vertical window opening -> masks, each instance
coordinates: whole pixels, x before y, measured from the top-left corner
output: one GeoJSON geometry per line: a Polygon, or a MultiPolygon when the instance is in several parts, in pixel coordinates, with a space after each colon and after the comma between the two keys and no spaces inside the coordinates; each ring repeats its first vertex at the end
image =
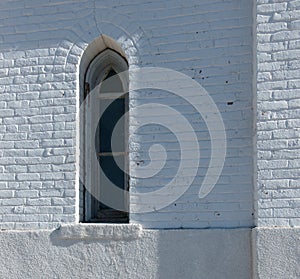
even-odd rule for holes
{"type": "Polygon", "coordinates": [[[84,103],[85,108],[84,119],[84,164],[85,174],[83,190],[84,204],[84,222],[124,223],[129,222],[129,203],[128,188],[129,184],[128,169],[128,120],[125,113],[128,112],[128,80],[127,75],[120,74],[128,69],[127,61],[120,55],[113,50],[107,49],[94,58],[90,64],[86,73],[85,82],[85,87],[87,91],[85,94],[86,101],[84,103]],[[96,95],[89,101],[90,94],[96,95]],[[117,190],[113,190],[115,186],[117,190]]]}

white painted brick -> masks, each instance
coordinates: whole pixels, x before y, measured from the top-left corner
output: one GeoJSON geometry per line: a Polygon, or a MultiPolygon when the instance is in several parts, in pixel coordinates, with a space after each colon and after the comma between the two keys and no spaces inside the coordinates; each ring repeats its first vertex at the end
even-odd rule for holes
{"type": "Polygon", "coordinates": [[[58,198],[52,198],[52,205],[61,205],[65,206],[67,205],[74,204],[75,200],[74,198],[60,198],[56,197],[58,198]]]}
{"type": "Polygon", "coordinates": [[[14,133],[18,131],[18,126],[16,125],[7,125],[6,127],[6,131],[9,132],[14,132],[14,133]]]}
{"type": "Polygon", "coordinates": [[[25,133],[21,133],[15,132],[17,133],[5,133],[2,139],[4,141],[25,140],[27,136],[27,134],[25,133]]]}
{"type": "Polygon", "coordinates": [[[298,99],[290,100],[288,103],[289,108],[300,108],[300,98],[298,99]]]}
{"type": "Polygon", "coordinates": [[[286,30],[287,28],[287,23],[285,22],[278,22],[274,23],[264,23],[258,24],[257,29],[258,32],[261,33],[272,33],[278,31],[286,30]]]}
{"type": "Polygon", "coordinates": [[[284,41],[288,40],[299,39],[300,37],[300,35],[298,31],[296,30],[292,30],[294,31],[280,31],[272,35],[271,40],[274,41],[284,41]]]}
{"type": "Polygon", "coordinates": [[[264,23],[269,22],[269,21],[271,17],[268,15],[257,15],[257,23],[264,23]]]}
{"type": "Polygon", "coordinates": [[[17,174],[16,179],[17,177],[17,180],[21,181],[36,180],[40,180],[40,174],[36,173],[19,173],[21,174],[17,174]]]}
{"type": "Polygon", "coordinates": [[[16,223],[14,222],[5,222],[7,223],[0,222],[0,228],[3,230],[12,230],[16,228],[16,223]]]}
{"type": "Polygon", "coordinates": [[[66,214],[75,214],[76,208],[75,210],[75,206],[64,206],[63,209],[63,213],[66,214]]]}
{"type": "Polygon", "coordinates": [[[25,51],[9,51],[11,52],[7,52],[3,53],[3,57],[6,59],[24,58],[26,57],[25,51]]]}
{"type": "Polygon", "coordinates": [[[257,49],[259,56],[265,56],[272,55],[272,60],[264,64],[262,59],[258,64],[258,73],[266,71],[271,72],[273,81],[265,80],[258,84],[258,107],[264,110],[264,118],[258,118],[259,123],[257,124],[259,137],[258,146],[258,168],[270,170],[267,172],[259,171],[258,190],[261,191],[265,187],[268,189],[275,189],[265,194],[259,196],[258,205],[258,217],[257,221],[258,225],[267,226],[288,226],[299,223],[300,218],[300,214],[299,210],[295,210],[292,205],[299,197],[299,184],[296,179],[300,176],[298,161],[300,155],[298,137],[299,139],[298,122],[299,114],[298,109],[300,96],[298,91],[300,78],[299,73],[300,66],[298,45],[299,37],[298,27],[300,14],[298,9],[299,5],[299,1],[282,1],[279,3],[265,3],[257,6],[257,18],[262,24],[258,26],[257,30],[259,39],[257,49]],[[273,100],[264,99],[260,98],[260,91],[272,91],[273,100]],[[284,119],[285,123],[280,124],[275,122],[260,122],[270,118],[275,119],[284,119]],[[270,42],[263,32],[267,32],[272,37],[270,42]],[[263,208],[268,209],[276,208],[272,212],[262,211],[263,208]],[[268,144],[272,150],[272,155],[267,150],[268,144]],[[289,27],[289,30],[278,30],[285,27],[289,27]],[[265,19],[270,16],[274,22],[265,19]],[[272,130],[272,137],[266,132],[272,130]],[[274,198],[272,200],[268,199],[269,194],[274,198]],[[277,190],[290,188],[292,188],[287,190],[277,190]],[[292,67],[286,63],[291,63],[292,67]],[[274,29],[270,28],[272,25],[274,29]]]}
{"type": "Polygon", "coordinates": [[[261,110],[276,110],[284,109],[288,108],[288,103],[285,101],[278,101],[268,102],[264,101],[264,102],[258,104],[258,109],[261,110]]]}
{"type": "Polygon", "coordinates": [[[285,2],[283,3],[274,3],[259,5],[257,6],[257,10],[258,14],[263,13],[277,12],[281,11],[285,11],[287,7],[287,3],[285,2]]]}
{"type": "Polygon", "coordinates": [[[38,221],[45,222],[49,222],[51,218],[51,216],[47,214],[7,214],[3,215],[3,222],[29,222],[38,221]]]}
{"type": "Polygon", "coordinates": [[[11,181],[15,179],[15,174],[11,173],[0,173],[0,181],[11,181]]]}
{"type": "Polygon", "coordinates": [[[65,174],[63,173],[56,173],[50,172],[52,173],[41,173],[41,179],[44,180],[48,180],[52,181],[59,180],[63,180],[65,178],[65,174]]]}
{"type": "Polygon", "coordinates": [[[282,12],[281,17],[282,15],[282,19],[288,22],[291,22],[293,20],[298,20],[299,18],[300,13],[299,9],[290,11],[282,12]]]}
{"type": "Polygon", "coordinates": [[[28,206],[24,207],[24,213],[27,214],[59,214],[63,213],[63,208],[59,206],[58,207],[52,206],[28,206]]]}
{"type": "Polygon", "coordinates": [[[274,58],[274,60],[284,60],[286,61],[294,59],[298,59],[300,52],[300,50],[284,50],[286,51],[281,51],[277,52],[272,55],[274,58]]]}
{"type": "Polygon", "coordinates": [[[45,198],[39,197],[41,198],[30,198],[26,200],[26,205],[35,206],[50,206],[51,204],[51,198],[45,198]]]}
{"type": "Polygon", "coordinates": [[[296,0],[292,1],[294,0],[288,2],[288,4],[289,8],[292,9],[296,9],[300,7],[300,1],[298,0],[296,0]]]}
{"type": "Polygon", "coordinates": [[[0,210],[0,214],[8,214],[13,212],[13,207],[11,206],[1,206],[0,210]]]}
{"type": "Polygon", "coordinates": [[[50,165],[46,165],[45,163],[45,165],[41,164],[42,165],[31,165],[33,166],[29,165],[28,167],[28,171],[31,172],[38,173],[43,172],[47,172],[51,170],[51,166],[50,165]]]}
{"type": "Polygon", "coordinates": [[[15,165],[9,165],[5,167],[6,170],[11,173],[26,172],[27,172],[27,166],[15,165]]]}
{"type": "Polygon", "coordinates": [[[0,200],[0,205],[7,206],[17,206],[25,204],[25,200],[22,198],[8,198],[4,199],[4,198],[0,200]]]}
{"type": "Polygon", "coordinates": [[[44,158],[43,161],[44,163],[53,164],[61,164],[65,162],[65,157],[63,156],[49,156],[51,157],[44,158]]]}
{"type": "Polygon", "coordinates": [[[38,191],[34,190],[18,190],[17,192],[16,190],[15,196],[19,198],[34,198],[38,197],[38,191]]]}
{"type": "Polygon", "coordinates": [[[59,190],[56,190],[52,189],[54,190],[48,189],[50,190],[44,190],[40,192],[40,196],[43,197],[62,197],[63,193],[63,192],[59,190]]]}
{"type": "MultiPolygon", "coordinates": [[[[70,174],[70,173],[65,173],[65,175],[64,176],[69,178],[70,179],[69,181],[65,181],[59,180],[55,181],[55,186],[58,188],[69,189],[67,188],[72,189],[73,189],[74,192],[74,181],[71,180],[75,178],[72,178],[70,174]],[[69,176],[70,175],[70,178],[69,176]]],[[[68,190],[64,190],[66,194],[67,192],[68,194],[68,190]]],[[[70,197],[72,196],[71,194],[70,197]]]]}
{"type": "Polygon", "coordinates": [[[29,149],[34,148],[38,148],[39,146],[39,142],[36,140],[25,140],[27,141],[23,140],[25,141],[16,141],[14,144],[15,148],[27,148],[29,149]]]}
{"type": "Polygon", "coordinates": [[[14,191],[10,190],[0,190],[0,196],[1,200],[3,198],[12,198],[14,195],[14,191]]]}
{"type": "Polygon", "coordinates": [[[37,124],[42,123],[48,123],[50,122],[51,124],[52,120],[52,115],[44,115],[42,116],[33,116],[29,118],[29,123],[37,124]]]}
{"type": "MultiPolygon", "coordinates": [[[[141,1],[134,5],[128,1],[123,3],[122,12],[131,22],[122,22],[122,28],[137,40],[138,55],[130,45],[126,49],[129,54],[130,66],[164,66],[188,74],[205,87],[220,108],[227,131],[229,147],[227,151],[228,156],[223,174],[213,193],[203,200],[197,198],[201,178],[205,173],[204,168],[200,168],[197,182],[188,193],[181,198],[180,210],[169,207],[149,215],[131,216],[132,222],[138,222],[149,228],[242,226],[253,226],[252,208],[253,194],[253,124],[252,92],[257,91],[252,86],[252,65],[255,60],[253,56],[257,51],[258,100],[258,166],[261,170],[260,177],[270,188],[272,184],[287,188],[289,183],[295,185],[297,171],[288,174],[289,168],[297,169],[299,156],[296,138],[300,135],[294,128],[299,126],[297,119],[299,76],[298,52],[300,35],[297,29],[299,18],[299,1],[257,1],[257,49],[253,49],[252,26],[252,1],[192,1],[187,3],[175,1],[172,7],[162,6],[160,1],[141,1]],[[144,33],[139,40],[139,26],[144,33]],[[228,106],[228,101],[234,101],[234,105],[228,106]],[[198,209],[207,204],[209,208],[198,209]],[[197,207],[190,206],[189,201],[197,207]]],[[[24,196],[0,199],[0,207],[18,206],[22,207],[19,212],[7,212],[6,223],[0,222],[0,226],[18,229],[31,228],[48,228],[58,226],[60,222],[73,222],[75,218],[76,151],[75,138],[79,88],[78,83],[79,62],[86,45],[100,34],[85,17],[79,17],[83,4],[72,2],[72,7],[65,1],[46,3],[36,0],[23,2],[24,10],[20,13],[13,2],[0,11],[5,17],[3,24],[3,37],[0,41],[0,101],[4,102],[1,111],[0,147],[3,152],[0,161],[3,186],[24,196]],[[28,16],[33,10],[35,16],[28,16]],[[61,12],[57,13],[58,6],[61,12]]],[[[114,3],[96,3],[95,11],[109,20],[103,27],[103,32],[118,40],[112,23],[119,20],[115,15],[101,14],[103,7],[112,7],[114,3]]],[[[290,224],[289,216],[272,216],[271,204],[264,212],[259,212],[259,216],[265,216],[257,222],[266,225],[290,224]]],[[[209,135],[199,131],[199,137],[203,147],[203,162],[207,164],[209,159],[209,135]]],[[[172,175],[168,173],[150,181],[139,181],[132,185],[133,192],[138,185],[147,187],[157,181],[163,183],[172,175]]],[[[189,108],[175,104],[190,120],[197,116],[190,115],[189,108]]],[[[136,101],[155,100],[152,96],[144,97],[136,96],[136,101]]],[[[161,141],[166,137],[161,132],[151,132],[161,141]]],[[[131,146],[143,148],[137,136],[131,146]]],[[[85,6],[94,5],[94,1],[87,0],[85,6]]],[[[101,17],[96,17],[97,25],[101,26],[101,17]]],[[[168,105],[169,97],[160,100],[168,105]]],[[[170,142],[168,148],[174,148],[174,143],[170,142]]],[[[130,42],[125,34],[123,41],[130,42]]],[[[144,143],[149,143],[151,139],[147,138],[144,143]]]]}

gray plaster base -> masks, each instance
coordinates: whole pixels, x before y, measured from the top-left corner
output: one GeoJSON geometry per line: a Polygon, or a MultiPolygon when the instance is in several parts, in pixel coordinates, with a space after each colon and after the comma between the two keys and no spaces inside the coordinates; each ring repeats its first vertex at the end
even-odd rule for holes
{"type": "Polygon", "coordinates": [[[144,230],[138,226],[124,225],[116,227],[107,225],[93,226],[89,225],[85,226],[79,225],[75,226],[65,226],[55,231],[0,231],[0,278],[123,278],[181,278],[203,278],[207,279],[212,278],[240,278],[251,278],[251,229],[203,230],[144,230]]]}
{"type": "Polygon", "coordinates": [[[263,279],[267,278],[278,279],[300,279],[300,228],[255,228],[253,231],[253,247],[254,265],[253,263],[254,271],[254,278],[258,278],[263,279]]]}

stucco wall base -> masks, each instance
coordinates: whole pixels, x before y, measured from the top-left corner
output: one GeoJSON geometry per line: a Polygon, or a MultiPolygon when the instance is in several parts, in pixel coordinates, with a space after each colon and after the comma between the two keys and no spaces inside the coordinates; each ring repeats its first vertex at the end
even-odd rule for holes
{"type": "Polygon", "coordinates": [[[299,262],[300,254],[300,228],[255,228],[253,231],[253,247],[254,265],[253,263],[254,271],[254,278],[268,278],[277,279],[288,278],[292,279],[300,278],[300,266],[299,262]]]}
{"type": "Polygon", "coordinates": [[[198,278],[231,278],[251,278],[251,229],[241,229],[187,230],[144,230],[138,226],[129,225],[112,230],[112,226],[100,227],[67,226],[55,231],[0,231],[0,278],[123,278],[198,278]],[[134,237],[127,237],[132,232],[134,237]]]}

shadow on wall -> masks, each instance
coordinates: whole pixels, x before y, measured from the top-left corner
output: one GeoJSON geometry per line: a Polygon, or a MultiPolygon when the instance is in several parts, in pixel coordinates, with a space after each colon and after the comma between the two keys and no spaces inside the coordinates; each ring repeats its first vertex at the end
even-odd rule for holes
{"type": "Polygon", "coordinates": [[[159,264],[157,274],[157,278],[181,278],[210,279],[214,278],[231,279],[235,278],[244,279],[248,279],[252,278],[251,273],[251,229],[227,230],[222,230],[216,229],[214,230],[192,230],[172,231],[174,230],[161,231],[158,244],[158,248],[159,264]]]}

